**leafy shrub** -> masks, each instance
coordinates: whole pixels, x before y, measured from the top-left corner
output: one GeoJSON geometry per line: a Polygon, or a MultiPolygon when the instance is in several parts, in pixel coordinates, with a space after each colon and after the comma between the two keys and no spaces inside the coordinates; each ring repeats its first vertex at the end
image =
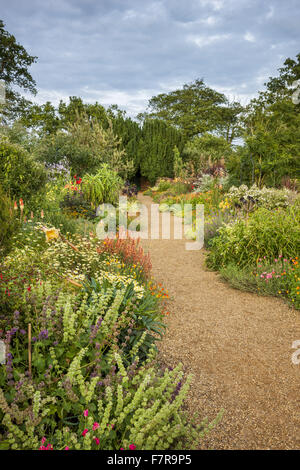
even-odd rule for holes
{"type": "Polygon", "coordinates": [[[4,139],[0,139],[0,183],[2,186],[4,191],[8,193],[12,199],[16,199],[23,198],[25,205],[39,192],[43,190],[46,182],[46,172],[43,165],[35,161],[35,159],[25,150],[20,146],[16,144],[13,144],[4,139]]]}
{"type": "Polygon", "coordinates": [[[121,179],[115,171],[111,170],[107,164],[103,164],[100,168],[95,175],[86,175],[84,178],[82,188],[84,196],[88,201],[96,205],[107,203],[116,204],[118,200],[119,194],[123,183],[121,179]]]}
{"type": "Polygon", "coordinates": [[[257,259],[265,257],[270,260],[278,257],[281,255],[285,258],[295,257],[299,253],[300,235],[300,208],[293,206],[285,210],[280,209],[272,211],[264,208],[260,208],[250,216],[248,221],[240,219],[221,227],[218,232],[218,236],[213,239],[210,244],[211,251],[208,255],[207,260],[208,265],[216,270],[229,264],[235,264],[239,266],[250,266],[256,265],[257,259]]]}
{"type": "Polygon", "coordinates": [[[209,247],[211,240],[218,235],[218,231],[224,224],[228,224],[229,222],[233,221],[234,217],[228,209],[223,211],[219,210],[213,211],[205,216],[204,233],[204,237],[205,247],[209,247]]]}
{"type": "Polygon", "coordinates": [[[170,187],[171,189],[172,183],[170,181],[166,180],[160,180],[158,184],[158,190],[159,192],[163,192],[169,189],[170,187]]]}
{"type": "Polygon", "coordinates": [[[121,147],[121,141],[114,133],[111,122],[105,130],[100,122],[95,119],[92,121],[86,113],[77,113],[73,122],[69,122],[66,127],[66,131],[59,131],[54,135],[45,136],[39,143],[36,150],[39,159],[48,164],[55,164],[66,163],[73,173],[84,175],[88,173],[92,174],[96,173],[102,164],[109,164],[111,168],[123,177],[127,178],[132,175],[134,168],[133,162],[130,158],[126,156],[125,152],[121,147]]]}
{"type": "Polygon", "coordinates": [[[12,241],[12,237],[18,229],[20,224],[16,216],[13,206],[12,202],[3,191],[0,185],[0,253],[2,256],[4,252],[8,250],[11,245],[12,241]]]}

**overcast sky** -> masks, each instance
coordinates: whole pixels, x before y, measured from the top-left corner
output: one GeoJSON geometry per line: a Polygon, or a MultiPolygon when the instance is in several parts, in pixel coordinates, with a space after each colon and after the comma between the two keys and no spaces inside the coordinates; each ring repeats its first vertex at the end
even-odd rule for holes
{"type": "Polygon", "coordinates": [[[0,17],[6,25],[6,29],[25,47],[30,54],[38,56],[38,62],[30,68],[40,90],[35,100],[42,103],[48,100],[56,103],[61,99],[67,100],[70,95],[80,96],[87,102],[97,101],[105,106],[116,103],[132,116],[145,109],[149,98],[159,93],[173,90],[198,78],[203,78],[205,83],[232,98],[240,99],[244,104],[260,90],[268,77],[276,74],[286,57],[294,57],[300,50],[300,0],[185,0],[52,0],[0,0],[1,12],[0,17]]]}

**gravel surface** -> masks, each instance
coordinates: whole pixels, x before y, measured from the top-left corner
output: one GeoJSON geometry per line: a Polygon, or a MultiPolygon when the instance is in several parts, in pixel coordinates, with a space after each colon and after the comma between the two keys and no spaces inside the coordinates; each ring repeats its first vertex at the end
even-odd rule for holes
{"type": "MultiPolygon", "coordinates": [[[[189,395],[187,407],[192,416],[197,411],[202,418],[214,419],[220,409],[224,408],[224,415],[221,421],[200,444],[199,449],[300,449],[300,396],[299,391],[300,365],[294,365],[291,360],[293,341],[300,340],[300,313],[290,308],[279,299],[238,291],[223,283],[217,274],[207,270],[204,263],[205,251],[186,251],[185,240],[142,240],[143,249],[150,252],[153,268],[153,277],[167,288],[172,299],[167,303],[170,314],[167,318],[168,329],[160,348],[161,361],[171,366],[181,361],[186,370],[194,375],[194,381],[189,395]]],[[[149,206],[152,202],[151,198],[139,194],[139,201],[149,206]]]]}

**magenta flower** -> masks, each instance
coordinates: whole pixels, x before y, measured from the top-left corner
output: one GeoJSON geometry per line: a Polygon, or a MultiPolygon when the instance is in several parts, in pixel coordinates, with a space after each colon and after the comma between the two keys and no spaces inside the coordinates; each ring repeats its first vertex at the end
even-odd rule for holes
{"type": "Polygon", "coordinates": [[[96,437],[94,437],[94,438],[96,445],[99,445],[100,444],[100,440],[96,437]]]}
{"type": "Polygon", "coordinates": [[[133,444],[130,444],[129,447],[130,450],[135,450],[136,448],[137,447],[133,444]]]}
{"type": "Polygon", "coordinates": [[[67,446],[66,445],[65,450],[69,450],[69,447],[67,446]]]}
{"type": "Polygon", "coordinates": [[[88,432],[88,429],[84,429],[84,430],[82,433],[83,438],[88,432]]]}
{"type": "Polygon", "coordinates": [[[99,429],[99,423],[95,422],[93,425],[93,431],[95,431],[98,427],[99,429]]]}
{"type": "Polygon", "coordinates": [[[86,410],[85,409],[83,413],[85,417],[88,417],[88,409],[87,409],[86,410]]]}

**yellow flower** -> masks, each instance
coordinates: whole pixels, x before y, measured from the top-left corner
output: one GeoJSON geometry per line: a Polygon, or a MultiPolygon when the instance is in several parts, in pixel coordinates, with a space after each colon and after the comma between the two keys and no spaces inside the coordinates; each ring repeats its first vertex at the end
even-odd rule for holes
{"type": "Polygon", "coordinates": [[[50,240],[57,239],[59,236],[59,231],[57,229],[53,228],[51,229],[45,229],[46,241],[49,242],[50,240]]]}

